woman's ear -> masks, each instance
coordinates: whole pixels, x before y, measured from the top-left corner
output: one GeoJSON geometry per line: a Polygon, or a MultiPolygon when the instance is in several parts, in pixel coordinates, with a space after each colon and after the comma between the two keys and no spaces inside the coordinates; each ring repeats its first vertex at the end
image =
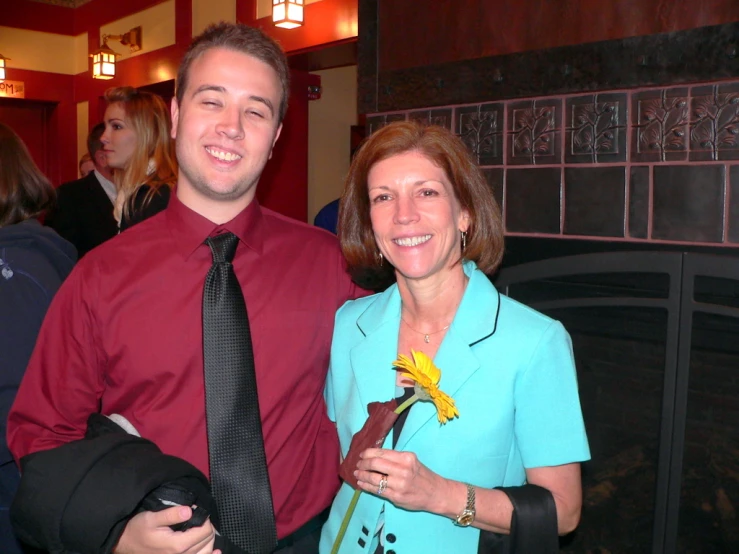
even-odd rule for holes
{"type": "Polygon", "coordinates": [[[460,214],[459,221],[459,225],[458,227],[460,232],[467,232],[469,229],[471,224],[469,211],[465,209],[462,209],[460,214]]]}

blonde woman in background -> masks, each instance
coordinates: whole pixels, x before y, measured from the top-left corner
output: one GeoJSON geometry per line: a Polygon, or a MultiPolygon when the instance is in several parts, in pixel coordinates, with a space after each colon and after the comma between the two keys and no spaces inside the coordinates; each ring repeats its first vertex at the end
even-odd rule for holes
{"type": "Polygon", "coordinates": [[[104,118],[106,128],[101,138],[108,163],[114,170],[114,177],[119,190],[115,204],[114,214],[122,231],[166,208],[177,176],[177,167],[171,133],[171,122],[169,112],[163,100],[157,95],[130,87],[118,87],[106,90],[105,98],[108,103],[104,118]]]}

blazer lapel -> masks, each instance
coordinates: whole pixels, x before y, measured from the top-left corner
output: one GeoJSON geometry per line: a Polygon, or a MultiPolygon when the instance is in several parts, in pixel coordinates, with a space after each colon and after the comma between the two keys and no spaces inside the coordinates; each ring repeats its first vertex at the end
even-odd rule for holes
{"type": "MultiPolygon", "coordinates": [[[[434,359],[434,363],[441,371],[440,390],[454,398],[457,392],[481,366],[480,360],[476,357],[471,347],[475,344],[493,335],[496,329],[499,309],[499,294],[484,274],[476,268],[472,262],[465,262],[465,270],[470,278],[468,285],[452,324],[441,344],[434,359]]],[[[439,425],[435,407],[432,402],[422,402],[418,401],[411,409],[396,446],[396,450],[402,450],[412,438],[424,425],[431,424],[439,425]]],[[[459,417],[465,417],[462,412],[459,417]]]]}
{"type": "Polygon", "coordinates": [[[351,349],[350,360],[362,403],[366,406],[370,402],[378,401],[383,402],[388,401],[395,397],[395,380],[396,374],[392,367],[392,362],[397,359],[397,354],[401,301],[395,284],[376,299],[357,320],[357,326],[366,337],[351,349]]]}

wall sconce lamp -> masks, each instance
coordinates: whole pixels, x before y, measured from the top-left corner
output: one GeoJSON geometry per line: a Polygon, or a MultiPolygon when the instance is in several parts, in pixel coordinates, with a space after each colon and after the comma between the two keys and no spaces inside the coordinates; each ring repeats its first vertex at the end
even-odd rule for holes
{"type": "Polygon", "coordinates": [[[104,34],[102,46],[89,56],[93,59],[93,65],[92,74],[93,78],[107,80],[112,79],[115,75],[115,71],[116,57],[120,55],[108,46],[108,40],[114,40],[118,41],[123,45],[129,46],[131,52],[135,52],[141,50],[142,36],[142,30],[140,26],[120,35],[112,35],[104,34]]]}
{"type": "Polygon", "coordinates": [[[302,26],[304,18],[304,0],[273,0],[272,16],[274,25],[281,28],[290,29],[296,28],[302,26]]]}
{"type": "Polygon", "coordinates": [[[4,57],[1,53],[0,56],[0,81],[4,81],[6,78],[6,61],[8,61],[11,59],[4,57]]]}

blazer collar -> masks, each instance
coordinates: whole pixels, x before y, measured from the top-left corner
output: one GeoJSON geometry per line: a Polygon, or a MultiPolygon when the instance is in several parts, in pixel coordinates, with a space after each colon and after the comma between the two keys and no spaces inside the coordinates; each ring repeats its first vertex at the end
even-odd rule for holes
{"type": "MultiPolygon", "coordinates": [[[[472,350],[473,345],[493,335],[497,326],[499,307],[499,294],[487,277],[472,262],[468,261],[463,264],[469,281],[456,315],[436,354],[434,362],[442,371],[440,386],[441,390],[453,397],[470,377],[481,368],[481,363],[472,350]]],[[[366,337],[351,350],[350,359],[362,402],[387,401],[395,396],[395,373],[392,368],[392,363],[397,357],[397,348],[400,320],[401,300],[396,284],[376,299],[357,319],[357,326],[366,337]]],[[[435,406],[429,402],[417,402],[409,414],[398,442],[397,449],[402,449],[417,431],[423,426],[430,423],[437,424],[435,406]]]]}

